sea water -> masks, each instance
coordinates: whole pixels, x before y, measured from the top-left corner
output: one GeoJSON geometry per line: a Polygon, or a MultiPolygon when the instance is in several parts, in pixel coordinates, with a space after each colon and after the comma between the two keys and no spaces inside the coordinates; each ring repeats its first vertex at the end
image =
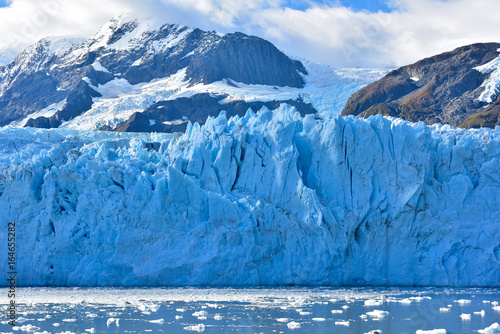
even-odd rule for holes
{"type": "Polygon", "coordinates": [[[3,318],[0,327],[0,333],[160,333],[188,333],[193,332],[216,333],[357,333],[416,333],[420,331],[440,330],[431,333],[476,333],[500,321],[500,289],[376,288],[294,288],[137,288],[133,289],[87,288],[24,288],[16,290],[17,318],[15,328],[7,323],[7,297],[2,295],[1,304],[3,318]]]}

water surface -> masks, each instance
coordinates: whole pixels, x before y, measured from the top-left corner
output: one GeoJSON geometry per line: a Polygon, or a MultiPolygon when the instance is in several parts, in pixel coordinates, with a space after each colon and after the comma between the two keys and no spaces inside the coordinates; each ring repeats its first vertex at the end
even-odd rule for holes
{"type": "MultiPolygon", "coordinates": [[[[500,289],[463,289],[341,288],[251,288],[189,288],[99,289],[26,288],[18,290],[18,316],[17,327],[13,328],[4,321],[0,325],[0,333],[38,332],[43,333],[186,333],[194,332],[215,333],[364,333],[377,330],[387,333],[414,333],[418,330],[444,329],[449,333],[477,333],[496,322],[500,322],[500,289]]],[[[7,300],[4,296],[1,300],[3,314],[7,313],[7,300]]]]}

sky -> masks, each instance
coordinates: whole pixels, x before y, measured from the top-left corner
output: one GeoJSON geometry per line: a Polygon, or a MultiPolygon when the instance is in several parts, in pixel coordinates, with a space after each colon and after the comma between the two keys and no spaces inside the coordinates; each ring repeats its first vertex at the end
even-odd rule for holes
{"type": "Polygon", "coordinates": [[[500,0],[284,0],[51,0],[0,0],[0,49],[6,54],[11,50],[19,51],[40,39],[47,36],[76,35],[90,37],[107,21],[121,13],[131,13],[140,17],[152,17],[167,23],[176,23],[225,33],[238,31],[265,38],[281,49],[297,57],[337,67],[396,67],[412,63],[421,59],[465,45],[480,42],[500,42],[500,0]]]}

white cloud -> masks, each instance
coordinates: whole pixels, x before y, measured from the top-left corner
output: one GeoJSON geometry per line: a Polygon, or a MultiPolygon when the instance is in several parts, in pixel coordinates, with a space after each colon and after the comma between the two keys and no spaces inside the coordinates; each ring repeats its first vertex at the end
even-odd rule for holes
{"type": "Polygon", "coordinates": [[[9,8],[0,9],[0,46],[9,43],[17,49],[48,35],[92,35],[104,23],[121,12],[128,12],[143,16],[154,16],[166,22],[184,24],[207,30],[216,30],[224,32],[241,31],[268,39],[279,47],[299,56],[336,66],[400,66],[459,46],[477,42],[500,41],[500,21],[498,15],[500,4],[499,0],[391,0],[394,11],[390,13],[356,12],[341,6],[335,1],[325,1],[323,5],[314,5],[305,12],[282,7],[284,0],[144,0],[140,2],[131,0],[46,0],[37,2],[32,0],[14,0],[9,8]]]}

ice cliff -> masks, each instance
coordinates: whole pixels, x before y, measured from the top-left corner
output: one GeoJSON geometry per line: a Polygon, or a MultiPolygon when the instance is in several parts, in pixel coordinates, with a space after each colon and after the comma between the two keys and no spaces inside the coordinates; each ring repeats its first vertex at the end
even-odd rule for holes
{"type": "MultiPolygon", "coordinates": [[[[293,109],[284,105],[275,111],[263,110],[227,120],[225,114],[208,120],[203,127],[190,125],[184,135],[98,133],[61,129],[51,130],[2,128],[0,134],[0,244],[6,246],[7,222],[17,222],[18,281],[20,285],[93,286],[226,285],[347,285],[500,286],[500,129],[461,130],[439,125],[432,126],[376,116],[365,120],[352,117],[317,120],[313,114],[303,118],[293,109]]],[[[6,251],[0,252],[0,271],[7,272],[6,251]]]]}

